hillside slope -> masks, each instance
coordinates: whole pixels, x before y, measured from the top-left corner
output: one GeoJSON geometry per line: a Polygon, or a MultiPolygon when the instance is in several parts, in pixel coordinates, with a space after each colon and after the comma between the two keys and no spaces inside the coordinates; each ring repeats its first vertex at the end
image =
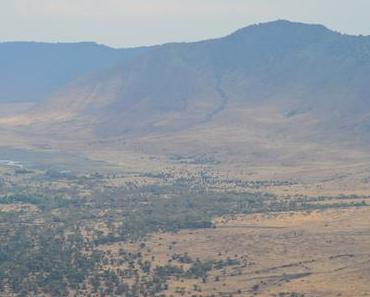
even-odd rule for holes
{"type": "Polygon", "coordinates": [[[141,53],[150,50],[149,48],[115,49],[93,43],[57,43],[53,44],[49,43],[25,42],[8,42],[4,43],[0,43],[0,102],[38,102],[49,96],[55,91],[63,87],[70,82],[80,77],[95,71],[100,71],[105,68],[124,62],[141,53]]]}
{"type": "Polygon", "coordinates": [[[32,134],[33,141],[41,136],[43,143],[61,145],[65,150],[75,145],[107,151],[129,151],[137,154],[160,155],[170,159],[194,162],[223,162],[241,164],[293,164],[299,162],[324,161],[332,158],[343,161],[348,157],[366,159],[369,140],[370,110],[370,38],[344,35],[330,30],[320,25],[309,25],[284,21],[278,21],[247,27],[223,38],[193,43],[166,44],[133,58],[125,63],[74,81],[25,114],[0,121],[27,136],[32,134]]]}

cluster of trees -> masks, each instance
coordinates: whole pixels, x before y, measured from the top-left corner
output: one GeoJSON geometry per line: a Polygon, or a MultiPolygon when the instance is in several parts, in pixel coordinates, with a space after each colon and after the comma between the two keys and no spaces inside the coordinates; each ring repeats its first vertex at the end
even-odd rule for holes
{"type": "Polygon", "coordinates": [[[0,197],[0,204],[5,204],[22,203],[38,205],[40,205],[43,203],[44,199],[41,197],[35,195],[31,195],[27,194],[18,193],[16,194],[12,194],[1,196],[0,197]]]}
{"type": "Polygon", "coordinates": [[[76,289],[84,280],[94,268],[99,256],[94,252],[88,255],[83,252],[85,248],[84,241],[81,234],[77,231],[67,236],[64,229],[60,227],[45,226],[21,225],[8,235],[7,238],[2,238],[3,242],[0,246],[0,291],[3,292],[7,290],[14,292],[20,296],[29,296],[30,292],[35,295],[44,293],[48,293],[54,296],[65,296],[68,292],[68,288],[76,289]]]}

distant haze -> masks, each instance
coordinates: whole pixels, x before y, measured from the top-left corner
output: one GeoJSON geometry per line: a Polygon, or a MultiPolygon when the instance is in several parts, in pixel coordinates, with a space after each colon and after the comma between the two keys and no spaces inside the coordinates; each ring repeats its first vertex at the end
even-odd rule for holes
{"type": "Polygon", "coordinates": [[[370,8],[370,1],[366,0],[219,0],[11,0],[0,0],[0,41],[94,41],[116,47],[122,47],[155,44],[173,41],[191,41],[221,36],[231,32],[238,28],[254,23],[280,19],[323,24],[334,30],[344,33],[370,35],[370,19],[368,15],[370,8]]]}

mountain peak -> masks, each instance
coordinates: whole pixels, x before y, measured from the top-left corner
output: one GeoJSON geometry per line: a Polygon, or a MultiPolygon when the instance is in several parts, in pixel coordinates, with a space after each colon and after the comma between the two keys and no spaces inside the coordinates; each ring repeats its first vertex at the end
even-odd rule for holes
{"type": "Polygon", "coordinates": [[[230,41],[239,43],[245,45],[247,44],[255,46],[261,46],[273,48],[282,46],[287,49],[298,48],[303,48],[310,45],[324,42],[340,38],[341,34],[330,30],[323,25],[309,24],[288,21],[286,20],[278,20],[270,22],[261,23],[254,25],[248,26],[238,30],[227,37],[230,41]]]}
{"type": "Polygon", "coordinates": [[[252,25],[239,29],[231,35],[256,34],[266,34],[270,35],[283,34],[293,35],[298,34],[312,34],[327,35],[340,34],[333,31],[322,25],[318,24],[310,24],[290,21],[288,20],[279,19],[279,20],[252,25]]]}

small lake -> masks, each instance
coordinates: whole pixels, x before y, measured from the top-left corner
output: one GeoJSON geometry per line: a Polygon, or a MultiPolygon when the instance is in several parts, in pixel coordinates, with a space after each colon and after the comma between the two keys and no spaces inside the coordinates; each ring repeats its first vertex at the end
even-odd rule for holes
{"type": "Polygon", "coordinates": [[[0,165],[8,166],[10,167],[14,167],[23,168],[23,166],[20,162],[11,160],[0,160],[0,165]]]}

